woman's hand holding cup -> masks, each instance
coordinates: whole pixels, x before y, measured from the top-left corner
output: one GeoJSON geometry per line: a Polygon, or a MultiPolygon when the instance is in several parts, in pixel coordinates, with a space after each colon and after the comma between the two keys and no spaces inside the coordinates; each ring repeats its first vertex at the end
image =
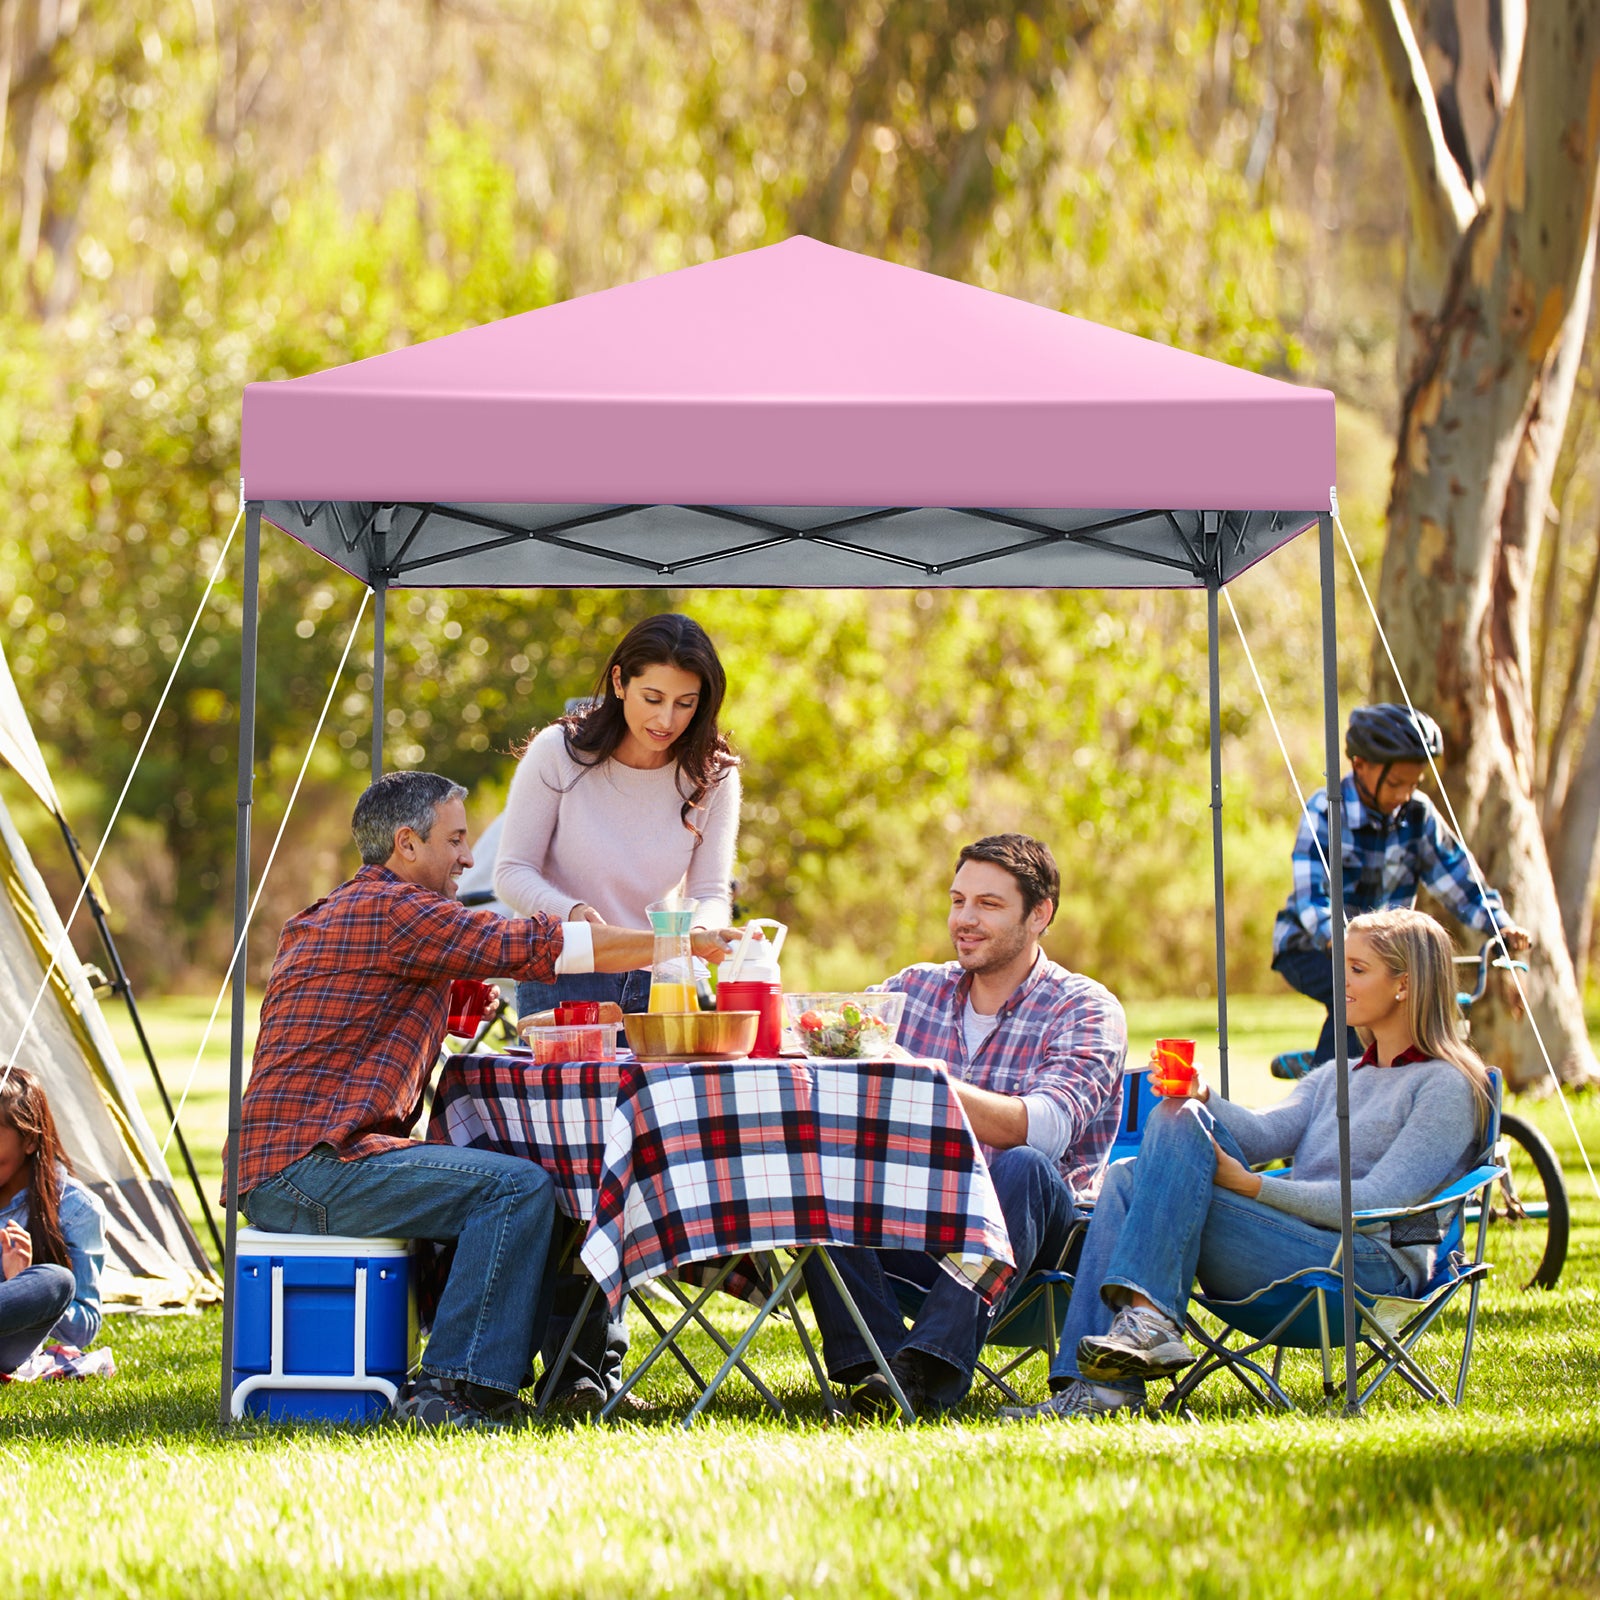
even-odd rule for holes
{"type": "Polygon", "coordinates": [[[1151,1086],[1155,1093],[1164,1097],[1207,1100],[1208,1092],[1194,1064],[1195,1040],[1165,1038],[1157,1040],[1150,1056],[1151,1086]]]}

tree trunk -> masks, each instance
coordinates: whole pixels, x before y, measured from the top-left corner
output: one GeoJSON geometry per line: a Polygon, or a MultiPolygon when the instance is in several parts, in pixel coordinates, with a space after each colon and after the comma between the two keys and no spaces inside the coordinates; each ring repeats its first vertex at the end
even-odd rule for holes
{"type": "Polygon", "coordinates": [[[1578,620],[1581,626],[1578,647],[1567,678],[1565,693],[1549,743],[1543,804],[1547,840],[1553,857],[1564,853],[1558,841],[1565,825],[1563,821],[1571,773],[1571,744],[1584,702],[1588,699],[1593,680],[1595,663],[1600,656],[1600,529],[1597,529],[1590,571],[1578,620]]]}
{"type": "Polygon", "coordinates": [[[1600,839],[1600,705],[1589,723],[1581,755],[1573,775],[1552,849],[1552,863],[1558,888],[1565,935],[1576,968],[1580,973],[1586,969],[1592,939],[1597,850],[1600,839]]]}
{"type": "MultiPolygon", "coordinates": [[[[1409,691],[1445,728],[1452,791],[1465,833],[1489,879],[1539,944],[1525,987],[1554,1065],[1566,1080],[1597,1075],[1532,785],[1531,670],[1526,619],[1550,474],[1546,453],[1558,446],[1571,396],[1562,356],[1586,317],[1600,141],[1600,36],[1590,0],[1547,0],[1533,11],[1519,83],[1490,160],[1483,203],[1456,251],[1449,282],[1436,314],[1421,328],[1416,366],[1403,402],[1379,607],[1409,691]]],[[[1492,1006],[1475,1016],[1475,1039],[1517,1087],[1536,1083],[1544,1069],[1529,1025],[1492,1006]]],[[[1395,692],[1381,651],[1373,672],[1379,694],[1395,692]]]]}

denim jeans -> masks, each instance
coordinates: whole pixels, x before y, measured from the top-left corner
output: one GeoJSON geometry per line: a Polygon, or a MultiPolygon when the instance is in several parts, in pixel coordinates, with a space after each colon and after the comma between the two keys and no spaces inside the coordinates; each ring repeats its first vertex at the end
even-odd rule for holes
{"type": "Polygon", "coordinates": [[[552,984],[533,981],[519,981],[516,988],[516,1008],[519,1017],[552,1008],[560,1001],[611,1001],[619,1004],[624,1011],[643,1012],[648,1006],[651,972],[646,969],[619,973],[562,974],[552,984]]]}
{"type": "MultiPolygon", "coordinates": [[[[1274,959],[1273,967],[1292,988],[1329,1010],[1314,1051],[1318,1064],[1332,1061],[1336,1053],[1335,1034],[1332,1014],[1333,996],[1332,964],[1328,951],[1285,950],[1274,959]]],[[[1349,1029],[1346,1042],[1351,1062],[1359,1059],[1364,1047],[1354,1029],[1349,1029]]]]}
{"type": "MultiPolygon", "coordinates": [[[[1212,1138],[1233,1157],[1244,1160],[1235,1140],[1198,1101],[1166,1100],[1151,1113],[1137,1157],[1113,1163],[1107,1171],[1084,1244],[1058,1352],[1051,1366],[1052,1388],[1078,1377],[1077,1350],[1081,1338],[1107,1332],[1117,1307],[1138,1291],[1181,1327],[1196,1275],[1208,1296],[1238,1300],[1298,1270],[1330,1264],[1341,1236],[1256,1200],[1214,1187],[1216,1161],[1212,1138]]],[[[1355,1277],[1361,1287],[1375,1293],[1409,1292],[1405,1272],[1374,1239],[1355,1235],[1355,1277]]],[[[1125,1386],[1142,1394],[1142,1383],[1125,1386]]]]}
{"type": "Polygon", "coordinates": [[[52,1263],[44,1263],[29,1267],[0,1284],[0,1373],[10,1373],[27,1361],[45,1340],[72,1302],[75,1292],[75,1278],[70,1268],[52,1263]]]}
{"type": "Polygon", "coordinates": [[[535,1163],[508,1155],[440,1144],[419,1143],[350,1161],[339,1160],[324,1144],[241,1197],[251,1224],[267,1231],[456,1240],[456,1249],[423,1359],[424,1372],[513,1392],[527,1383],[548,1310],[547,1270],[555,1206],[551,1178],[535,1163]]]}
{"type": "MultiPolygon", "coordinates": [[[[557,1393],[565,1393],[584,1379],[596,1384],[609,1399],[621,1388],[623,1362],[629,1346],[626,1324],[626,1307],[611,1317],[605,1296],[597,1293],[561,1372],[557,1393]]],[[[563,1270],[553,1276],[549,1314],[540,1349],[544,1375],[549,1374],[563,1346],[592,1280],[586,1275],[563,1270]]],[[[565,1256],[568,1243],[578,1248],[587,1226],[557,1214],[556,1255],[565,1256]]],[[[542,1398],[544,1383],[542,1376],[538,1390],[542,1398]]]]}
{"type": "MultiPolygon", "coordinates": [[[[647,969],[620,973],[571,974],[559,976],[553,984],[522,980],[516,987],[516,1005],[518,1017],[552,1008],[557,1002],[580,1000],[613,1001],[626,1012],[647,1010],[651,976],[647,969]]],[[[629,1346],[624,1311],[611,1316],[605,1298],[597,1295],[575,1343],[560,1381],[563,1391],[584,1378],[597,1383],[609,1398],[620,1388],[623,1362],[629,1346]]],[[[541,1351],[547,1368],[555,1361],[579,1308],[589,1280],[564,1272],[555,1281],[549,1323],[541,1351]]]]}
{"type": "MultiPolygon", "coordinates": [[[[935,1257],[919,1252],[833,1249],[829,1253],[886,1359],[904,1350],[936,1358],[925,1365],[929,1398],[940,1408],[956,1404],[966,1395],[988,1329],[1031,1270],[1056,1266],[1077,1213],[1072,1196],[1054,1161],[1025,1145],[998,1153],[990,1168],[1018,1269],[993,1307],[986,1307],[974,1289],[951,1275],[935,1257]],[[902,1306],[916,1306],[912,1327],[906,1329],[902,1306]]],[[[803,1270],[830,1377],[837,1383],[856,1383],[875,1370],[868,1347],[823,1267],[813,1259],[803,1270]]]]}

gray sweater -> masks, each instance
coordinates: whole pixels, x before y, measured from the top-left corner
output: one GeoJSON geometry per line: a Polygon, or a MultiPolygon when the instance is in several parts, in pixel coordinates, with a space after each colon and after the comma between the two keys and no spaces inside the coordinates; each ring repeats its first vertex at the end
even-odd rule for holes
{"type": "MultiPolygon", "coordinates": [[[[1463,1073],[1444,1061],[1432,1060],[1402,1066],[1353,1068],[1350,1077],[1350,1117],[1352,1204],[1355,1211],[1413,1205],[1468,1172],[1481,1144],[1477,1096],[1463,1073]]],[[[1207,1107],[1234,1137],[1251,1165],[1287,1156],[1292,1164],[1289,1175],[1264,1175],[1259,1200],[1326,1229],[1339,1229],[1341,1218],[1335,1071],[1320,1069],[1303,1079],[1283,1102],[1263,1110],[1250,1110],[1212,1094],[1207,1107]]],[[[1432,1275],[1439,1240],[1427,1214],[1376,1235],[1419,1289],[1432,1275]]]]}

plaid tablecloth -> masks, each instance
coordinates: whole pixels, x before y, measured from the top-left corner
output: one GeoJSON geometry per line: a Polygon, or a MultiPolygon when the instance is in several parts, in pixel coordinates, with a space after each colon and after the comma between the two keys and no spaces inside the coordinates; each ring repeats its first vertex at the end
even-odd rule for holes
{"type": "Polygon", "coordinates": [[[553,1179],[558,1207],[570,1218],[586,1222],[593,1216],[604,1162],[608,1131],[617,1098],[620,1068],[617,1062],[575,1063],[535,1066],[528,1056],[457,1055],[445,1067],[439,1080],[427,1135],[429,1141],[508,1153],[536,1161],[553,1179]]]}
{"type": "Polygon", "coordinates": [[[580,1256],[614,1306],[637,1284],[680,1265],[774,1248],[817,1244],[926,1251],[992,1301],[1013,1271],[1009,1239],[991,1178],[942,1064],[928,1061],[833,1062],[783,1061],[622,1067],[592,1222],[580,1256]]]}

